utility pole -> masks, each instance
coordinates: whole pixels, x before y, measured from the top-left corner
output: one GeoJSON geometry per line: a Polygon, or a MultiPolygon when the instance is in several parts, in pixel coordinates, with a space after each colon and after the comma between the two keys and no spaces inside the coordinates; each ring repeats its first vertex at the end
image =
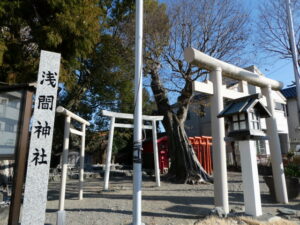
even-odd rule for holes
{"type": "Polygon", "coordinates": [[[142,185],[142,160],[141,156],[142,146],[142,128],[143,124],[142,115],[142,72],[143,68],[142,57],[142,52],[143,30],[143,0],[136,0],[136,25],[135,36],[136,34],[135,43],[135,90],[134,113],[134,135],[133,158],[133,167],[134,171],[133,180],[133,225],[142,225],[141,218],[141,213],[142,203],[141,205],[142,197],[141,187],[142,185]]]}
{"type": "Polygon", "coordinates": [[[295,38],[293,23],[292,13],[291,8],[291,4],[290,0],[286,0],[287,17],[288,21],[289,31],[289,38],[290,46],[292,53],[293,62],[295,81],[296,85],[297,99],[298,117],[299,119],[300,105],[300,77],[299,70],[298,57],[298,53],[296,45],[295,38]]]}

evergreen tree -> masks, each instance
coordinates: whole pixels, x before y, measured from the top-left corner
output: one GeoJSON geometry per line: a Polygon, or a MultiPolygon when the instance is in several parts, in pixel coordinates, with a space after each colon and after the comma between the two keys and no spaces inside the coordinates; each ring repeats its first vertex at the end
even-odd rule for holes
{"type": "Polygon", "coordinates": [[[88,59],[90,55],[94,50],[95,46],[100,41],[100,25],[99,21],[103,18],[103,11],[98,5],[98,0],[51,0],[53,1],[41,0],[37,1],[33,0],[5,0],[0,2],[0,55],[0,81],[4,82],[15,83],[31,82],[36,80],[36,74],[39,61],[40,50],[46,50],[62,53],[61,80],[67,83],[72,83],[76,76],[75,71],[79,69],[82,65],[82,60],[88,59]]]}

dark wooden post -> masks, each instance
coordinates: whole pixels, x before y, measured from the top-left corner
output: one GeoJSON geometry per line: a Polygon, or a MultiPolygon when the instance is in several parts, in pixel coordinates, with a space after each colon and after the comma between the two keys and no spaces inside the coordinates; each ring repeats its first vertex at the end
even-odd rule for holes
{"type": "Polygon", "coordinates": [[[29,132],[29,128],[30,120],[32,112],[32,103],[33,91],[29,90],[22,90],[25,92],[22,96],[21,107],[23,110],[20,115],[19,126],[19,132],[17,140],[18,140],[17,146],[15,154],[14,176],[13,178],[12,195],[10,208],[9,215],[8,225],[18,225],[19,223],[20,210],[22,197],[22,193],[25,174],[26,165],[28,152],[29,132]]]}

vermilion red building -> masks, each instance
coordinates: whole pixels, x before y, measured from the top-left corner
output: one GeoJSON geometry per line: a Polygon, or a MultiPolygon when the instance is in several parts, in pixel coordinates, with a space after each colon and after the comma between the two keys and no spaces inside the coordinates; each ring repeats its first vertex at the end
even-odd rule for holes
{"type": "MultiPolygon", "coordinates": [[[[167,136],[163,136],[163,137],[157,139],[158,150],[159,154],[159,164],[160,172],[163,173],[168,170],[169,166],[169,161],[168,142],[168,138],[167,136]]],[[[148,169],[154,169],[154,160],[153,147],[153,143],[152,139],[151,139],[144,142],[143,143],[143,168],[148,169]]]]}

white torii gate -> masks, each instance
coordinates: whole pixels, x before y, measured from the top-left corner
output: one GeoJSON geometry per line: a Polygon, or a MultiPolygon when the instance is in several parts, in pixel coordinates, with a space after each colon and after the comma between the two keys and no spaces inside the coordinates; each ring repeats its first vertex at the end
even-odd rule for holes
{"type": "MultiPolygon", "coordinates": [[[[129,124],[115,123],[115,119],[117,118],[122,119],[129,119],[133,120],[134,119],[134,115],[125,113],[111,112],[106,110],[102,110],[102,114],[103,116],[107,116],[111,118],[111,122],[110,127],[108,143],[107,148],[106,164],[105,169],[104,186],[104,190],[108,190],[109,184],[109,177],[111,164],[112,148],[114,132],[114,128],[134,128],[134,124],[129,124]]],[[[145,121],[151,121],[153,125],[143,125],[143,129],[152,129],[153,140],[154,162],[156,180],[156,184],[159,188],[160,184],[160,176],[159,165],[158,154],[157,139],[156,122],[159,121],[163,120],[163,116],[149,116],[143,115],[142,118],[145,121]]]]}
{"type": "Polygon", "coordinates": [[[271,93],[272,89],[277,90],[282,88],[282,83],[259,75],[233,65],[227,63],[209,56],[193,48],[187,48],[184,53],[185,59],[188,62],[199,67],[210,71],[210,77],[211,81],[203,82],[194,82],[193,89],[196,92],[203,92],[211,95],[211,111],[212,129],[213,143],[214,187],[215,205],[223,207],[224,211],[227,213],[229,212],[227,179],[226,156],[225,133],[224,118],[217,118],[217,116],[223,109],[223,98],[236,99],[248,95],[248,90],[244,81],[243,92],[239,92],[227,89],[226,86],[222,86],[222,75],[237,80],[246,81],[250,84],[261,87],[262,93],[265,97],[268,109],[272,115],[272,117],[266,119],[267,128],[267,134],[270,138],[269,143],[270,147],[273,176],[277,201],[283,203],[288,203],[288,199],[285,180],[284,170],[282,160],[280,143],[277,128],[276,120],[274,117],[275,112],[274,101],[271,93]]]}
{"type": "Polygon", "coordinates": [[[56,112],[65,115],[64,137],[63,150],[62,171],[61,180],[61,184],[59,200],[59,211],[57,211],[57,225],[66,225],[66,219],[64,207],[66,187],[67,171],[68,162],[69,144],[69,139],[70,133],[75,134],[82,137],[81,138],[80,161],[79,185],[79,200],[83,200],[83,192],[84,170],[84,162],[85,148],[85,144],[86,126],[90,126],[90,123],[82,118],[71,112],[61,106],[57,106],[56,112]],[[81,131],[74,129],[70,127],[71,123],[71,119],[75,120],[80,123],[81,123],[82,127],[81,126],[81,131]]]}

